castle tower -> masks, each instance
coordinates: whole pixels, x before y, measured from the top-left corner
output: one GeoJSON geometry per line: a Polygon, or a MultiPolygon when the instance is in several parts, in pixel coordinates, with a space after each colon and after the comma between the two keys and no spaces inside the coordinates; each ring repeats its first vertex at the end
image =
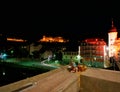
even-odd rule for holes
{"type": "Polygon", "coordinates": [[[112,23],[111,28],[108,33],[108,39],[109,53],[109,57],[115,56],[114,55],[114,51],[115,51],[114,47],[114,43],[117,38],[117,34],[118,34],[116,27],[114,25],[113,20],[112,18],[112,23]]]}

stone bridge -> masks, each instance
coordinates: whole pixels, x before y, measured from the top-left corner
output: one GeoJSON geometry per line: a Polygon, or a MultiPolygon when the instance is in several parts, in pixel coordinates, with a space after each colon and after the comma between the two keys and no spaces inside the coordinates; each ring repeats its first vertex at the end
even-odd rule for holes
{"type": "Polygon", "coordinates": [[[118,71],[114,71],[102,69],[94,68],[86,68],[88,69],[82,72],[78,72],[74,73],[68,71],[66,67],[61,67],[61,68],[53,70],[50,71],[42,74],[38,75],[13,83],[0,87],[0,92],[119,92],[120,90],[120,72],[118,71]]]}

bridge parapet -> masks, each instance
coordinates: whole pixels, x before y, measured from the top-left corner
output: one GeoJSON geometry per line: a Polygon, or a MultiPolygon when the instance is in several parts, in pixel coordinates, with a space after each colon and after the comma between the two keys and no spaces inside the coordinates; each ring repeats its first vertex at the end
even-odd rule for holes
{"type": "Polygon", "coordinates": [[[13,83],[10,84],[2,87],[0,87],[0,92],[22,92],[20,91],[25,92],[78,92],[80,87],[79,86],[79,77],[76,73],[72,73],[68,71],[66,67],[61,67],[61,68],[49,71],[50,72],[45,73],[32,77],[26,79],[13,83]]]}
{"type": "Polygon", "coordinates": [[[80,92],[119,92],[120,90],[120,71],[107,70],[103,69],[90,68],[88,69],[84,72],[81,73],[80,78],[80,92]]]}
{"type": "Polygon", "coordinates": [[[61,67],[58,69],[52,70],[48,72],[38,75],[13,83],[0,87],[0,92],[119,92],[120,90],[120,71],[107,70],[103,69],[95,68],[87,68],[87,70],[82,72],[73,73],[68,71],[67,68],[68,67],[61,67]]]}

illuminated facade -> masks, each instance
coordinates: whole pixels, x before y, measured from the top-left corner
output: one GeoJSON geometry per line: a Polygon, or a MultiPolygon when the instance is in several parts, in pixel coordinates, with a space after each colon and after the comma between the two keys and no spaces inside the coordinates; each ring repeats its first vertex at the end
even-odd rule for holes
{"type": "Polygon", "coordinates": [[[64,42],[68,42],[68,40],[66,40],[61,37],[50,37],[42,36],[44,37],[37,42],[62,42],[60,43],[64,42]]]}
{"type": "Polygon", "coordinates": [[[109,57],[115,57],[116,60],[120,61],[120,38],[117,37],[118,31],[117,33],[117,28],[114,26],[113,21],[112,19],[112,26],[108,33],[108,38],[109,52],[109,57]]]}
{"type": "Polygon", "coordinates": [[[7,38],[7,41],[18,42],[26,42],[26,40],[13,38],[7,38]]]}
{"type": "Polygon", "coordinates": [[[112,26],[108,33],[108,39],[109,53],[109,57],[110,57],[114,56],[115,52],[114,44],[117,39],[117,35],[118,33],[116,28],[113,23],[113,19],[112,21],[112,26]]]}
{"type": "Polygon", "coordinates": [[[15,42],[26,42],[26,40],[14,38],[7,37],[3,34],[0,34],[0,42],[4,42],[8,41],[15,42]]]}
{"type": "Polygon", "coordinates": [[[115,49],[114,52],[115,50],[114,54],[115,58],[116,56],[117,61],[120,61],[120,39],[119,37],[116,41],[115,39],[114,48],[115,49]]]}
{"type": "Polygon", "coordinates": [[[77,51],[64,51],[63,53],[62,51],[63,57],[62,59],[63,61],[68,60],[70,63],[71,60],[76,62],[80,62],[77,60],[79,60],[78,53],[77,51]]]}
{"type": "Polygon", "coordinates": [[[107,57],[106,43],[103,39],[94,38],[96,39],[92,38],[94,39],[91,38],[89,39],[87,39],[82,42],[81,43],[79,47],[79,51],[78,51],[80,56],[82,57],[84,62],[89,62],[90,65],[90,61],[92,63],[97,62],[101,62],[101,64],[104,64],[104,61],[106,61],[108,56],[107,57]]]}

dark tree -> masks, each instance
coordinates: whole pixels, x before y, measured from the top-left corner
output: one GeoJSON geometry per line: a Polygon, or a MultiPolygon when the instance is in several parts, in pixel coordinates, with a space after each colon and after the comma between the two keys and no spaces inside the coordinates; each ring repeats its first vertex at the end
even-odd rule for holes
{"type": "Polygon", "coordinates": [[[58,60],[62,61],[62,58],[63,56],[61,51],[60,51],[56,53],[56,60],[58,60]]]}

